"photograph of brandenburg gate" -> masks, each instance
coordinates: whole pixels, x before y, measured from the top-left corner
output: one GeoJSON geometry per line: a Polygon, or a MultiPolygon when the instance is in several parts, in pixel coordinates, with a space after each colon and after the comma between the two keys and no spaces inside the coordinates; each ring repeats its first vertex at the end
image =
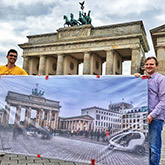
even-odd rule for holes
{"type": "Polygon", "coordinates": [[[4,116],[4,123],[8,125],[9,123],[9,118],[11,114],[10,112],[12,107],[16,107],[16,111],[15,116],[12,116],[14,121],[14,125],[18,126],[19,125],[20,125],[21,114],[22,108],[23,108],[27,109],[25,111],[24,126],[25,128],[28,127],[33,124],[31,121],[31,112],[32,110],[36,110],[37,111],[36,115],[36,119],[35,124],[37,126],[47,127],[54,130],[58,128],[58,119],[59,113],[61,106],[60,106],[58,101],[55,101],[47,99],[38,95],[32,94],[34,95],[27,95],[9,91],[6,97],[6,101],[7,105],[5,107],[7,113],[4,116]],[[44,114],[44,118],[43,116],[44,114]]]}
{"type": "Polygon", "coordinates": [[[60,101],[56,101],[48,99],[47,100],[44,96],[43,98],[44,92],[39,91],[38,88],[36,88],[32,90],[32,94],[28,95],[11,91],[8,91],[6,98],[6,100],[5,111],[1,111],[2,118],[1,116],[0,124],[7,126],[11,124],[11,119],[13,122],[14,127],[18,127],[22,125],[25,128],[33,127],[42,128],[47,128],[50,130],[57,130],[61,129],[68,130],[89,130],[94,129],[93,122],[94,119],[90,116],[88,115],[84,115],[67,117],[63,118],[64,117],[59,117],[60,110],[63,106],[60,106],[60,101]],[[21,116],[23,116],[22,110],[23,112],[25,108],[25,112],[24,119],[21,120],[21,116]],[[15,107],[15,114],[11,112],[15,107]],[[36,111],[36,114],[33,112],[36,111]]]}

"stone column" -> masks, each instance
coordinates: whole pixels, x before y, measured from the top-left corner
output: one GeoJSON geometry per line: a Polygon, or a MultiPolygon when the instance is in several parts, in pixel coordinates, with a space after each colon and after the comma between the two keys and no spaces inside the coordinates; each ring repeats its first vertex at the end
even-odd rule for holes
{"type": "Polygon", "coordinates": [[[59,116],[59,112],[57,110],[56,114],[56,118],[55,122],[56,120],[55,124],[55,128],[58,128],[58,122],[59,116]]]}
{"type": "Polygon", "coordinates": [[[63,128],[68,129],[67,126],[67,121],[63,121],[65,122],[65,127],[63,128]]]}
{"type": "Polygon", "coordinates": [[[43,127],[46,127],[47,125],[47,111],[45,111],[44,116],[44,123],[43,127]]]}
{"type": "Polygon", "coordinates": [[[69,130],[69,123],[70,122],[66,121],[66,129],[69,130]]]}
{"type": "Polygon", "coordinates": [[[55,111],[53,112],[52,113],[51,126],[52,129],[58,129],[58,113],[60,112],[55,111]]]}
{"type": "Polygon", "coordinates": [[[26,107],[25,118],[24,123],[24,127],[28,127],[31,123],[31,108],[29,106],[27,109],[26,107]]]}
{"type": "Polygon", "coordinates": [[[158,47],[156,51],[157,51],[157,58],[159,62],[158,71],[159,73],[165,75],[165,47],[158,47]]]}
{"type": "Polygon", "coordinates": [[[91,126],[89,121],[87,121],[87,130],[89,130],[90,126],[91,126]]]}
{"type": "Polygon", "coordinates": [[[89,52],[85,52],[84,54],[84,58],[83,69],[83,74],[85,75],[89,75],[90,73],[90,53],[89,52]]]}
{"type": "Polygon", "coordinates": [[[47,125],[49,128],[50,124],[51,113],[50,109],[47,113],[47,125]]]}
{"type": "Polygon", "coordinates": [[[69,122],[68,125],[68,129],[71,130],[71,123],[72,122],[68,121],[69,122]]]}
{"type": "Polygon", "coordinates": [[[75,123],[76,122],[72,121],[73,125],[72,123],[72,129],[75,130],[75,123]]]}
{"type": "Polygon", "coordinates": [[[46,63],[46,57],[44,56],[40,56],[39,65],[39,75],[45,75],[46,63]]]}
{"type": "Polygon", "coordinates": [[[72,127],[73,130],[75,130],[75,121],[71,121],[73,122],[72,127]]]}
{"type": "Polygon", "coordinates": [[[69,130],[69,121],[65,121],[67,122],[67,130],[69,130]]]}
{"type": "Polygon", "coordinates": [[[51,129],[53,129],[54,131],[55,127],[55,118],[56,116],[55,111],[52,111],[51,123],[51,127],[50,125],[51,129]]]}
{"type": "Polygon", "coordinates": [[[91,121],[91,130],[94,130],[94,123],[95,122],[91,121]]]}
{"type": "Polygon", "coordinates": [[[15,120],[15,125],[19,125],[20,123],[21,110],[21,106],[19,104],[16,109],[15,120]]]}
{"type": "Polygon", "coordinates": [[[57,60],[57,68],[56,75],[63,75],[63,70],[64,70],[63,66],[64,62],[64,55],[60,54],[56,57],[58,57],[57,60]]]}
{"type": "Polygon", "coordinates": [[[81,130],[81,121],[79,119],[78,125],[78,129],[81,130]]]}
{"type": "Polygon", "coordinates": [[[75,127],[77,131],[78,129],[78,121],[75,121],[75,127]]]}
{"type": "Polygon", "coordinates": [[[113,71],[114,55],[114,50],[107,50],[106,53],[106,75],[110,75],[114,74],[113,71]]]}
{"type": "Polygon", "coordinates": [[[4,120],[5,124],[9,125],[7,124],[9,124],[10,110],[10,104],[8,102],[7,105],[5,107],[6,112],[5,115],[7,115],[3,118],[5,118],[5,122],[4,120]]]}
{"type": "Polygon", "coordinates": [[[37,126],[42,126],[42,120],[43,110],[38,110],[37,113],[36,122],[37,126]]]}
{"type": "Polygon", "coordinates": [[[65,129],[65,124],[66,124],[64,120],[62,122],[61,120],[59,124],[62,123],[62,127],[58,127],[64,129],[65,129]]]}
{"type": "Polygon", "coordinates": [[[141,60],[140,49],[138,48],[134,48],[132,49],[131,64],[131,74],[138,73],[140,72],[140,64],[141,60]]]}
{"type": "Polygon", "coordinates": [[[83,126],[83,121],[81,121],[81,129],[82,131],[84,127],[83,126]]]}
{"type": "Polygon", "coordinates": [[[141,58],[140,67],[140,73],[143,74],[144,74],[145,70],[145,53],[143,51],[143,54],[141,58]]]}
{"type": "Polygon", "coordinates": [[[29,75],[29,57],[24,57],[23,64],[23,68],[29,75]]]}
{"type": "Polygon", "coordinates": [[[84,127],[86,131],[87,129],[87,124],[88,124],[85,120],[84,123],[84,127]]]}
{"type": "Polygon", "coordinates": [[[42,108],[39,112],[39,126],[42,126],[43,115],[43,111],[42,108]]]}
{"type": "Polygon", "coordinates": [[[74,131],[76,127],[75,126],[75,121],[73,121],[73,129],[74,131]]]}
{"type": "Polygon", "coordinates": [[[37,110],[36,119],[35,125],[38,126],[39,126],[39,110],[37,110]]]}
{"type": "Polygon", "coordinates": [[[70,121],[70,130],[72,130],[72,121],[70,121]]]}

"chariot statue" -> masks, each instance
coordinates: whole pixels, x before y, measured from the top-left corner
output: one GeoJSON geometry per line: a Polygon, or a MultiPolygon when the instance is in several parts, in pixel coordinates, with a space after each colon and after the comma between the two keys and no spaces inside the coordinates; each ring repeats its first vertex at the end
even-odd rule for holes
{"type": "Polygon", "coordinates": [[[89,10],[87,15],[86,12],[83,11],[84,10],[84,5],[85,1],[81,2],[78,3],[81,5],[80,8],[82,11],[80,11],[79,12],[79,16],[78,20],[74,19],[74,16],[72,12],[70,15],[70,19],[71,17],[70,21],[66,15],[65,14],[63,18],[65,19],[64,28],[67,24],[68,28],[70,26],[75,26],[87,24],[91,24],[92,20],[90,16],[91,11],[89,10]]]}

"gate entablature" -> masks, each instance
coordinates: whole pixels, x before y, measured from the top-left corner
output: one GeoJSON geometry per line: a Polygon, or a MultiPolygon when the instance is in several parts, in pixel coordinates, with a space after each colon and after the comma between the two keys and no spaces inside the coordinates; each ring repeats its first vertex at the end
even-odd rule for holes
{"type": "Polygon", "coordinates": [[[6,115],[5,122],[7,125],[9,123],[9,119],[11,107],[14,106],[16,107],[15,122],[17,125],[20,123],[20,119],[22,107],[26,109],[25,114],[24,122],[24,126],[27,127],[31,124],[31,110],[36,110],[37,112],[35,124],[41,126],[45,127],[47,126],[51,128],[52,129],[57,129],[58,127],[58,119],[59,113],[61,106],[58,104],[61,102],[57,101],[51,100],[44,98],[46,97],[38,96],[33,94],[31,95],[27,95],[10,91],[9,91],[6,97],[6,100],[7,104],[5,107],[6,111],[7,111],[6,115]],[[44,113],[44,118],[43,116],[44,113]]]}
{"type": "Polygon", "coordinates": [[[15,106],[19,105],[23,107],[30,107],[35,109],[38,108],[36,109],[40,109],[51,110],[49,109],[56,111],[60,111],[58,110],[62,107],[59,105],[59,101],[55,101],[46,99],[46,98],[33,95],[27,95],[14,92],[10,91],[9,91],[7,96],[6,97],[6,102],[11,105],[15,106]]]}

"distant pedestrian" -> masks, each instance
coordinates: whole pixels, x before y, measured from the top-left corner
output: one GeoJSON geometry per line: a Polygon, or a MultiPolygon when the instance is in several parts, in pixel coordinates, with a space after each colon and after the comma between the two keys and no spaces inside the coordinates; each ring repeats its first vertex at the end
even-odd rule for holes
{"type": "Polygon", "coordinates": [[[74,130],[71,130],[71,138],[73,136],[74,132],[74,130]]]}
{"type": "Polygon", "coordinates": [[[100,133],[99,128],[96,134],[97,138],[97,141],[99,141],[100,135],[100,133]]]}
{"type": "Polygon", "coordinates": [[[109,142],[110,136],[110,131],[108,129],[106,132],[106,141],[109,142]]]}
{"type": "Polygon", "coordinates": [[[102,140],[104,143],[106,139],[104,138],[106,138],[106,134],[105,131],[102,131],[101,134],[102,140]]]}
{"type": "Polygon", "coordinates": [[[92,129],[90,132],[90,136],[92,140],[93,138],[93,136],[94,134],[92,129]]]}
{"type": "Polygon", "coordinates": [[[17,128],[15,127],[14,126],[13,133],[13,141],[16,141],[17,132],[17,128]]]}

